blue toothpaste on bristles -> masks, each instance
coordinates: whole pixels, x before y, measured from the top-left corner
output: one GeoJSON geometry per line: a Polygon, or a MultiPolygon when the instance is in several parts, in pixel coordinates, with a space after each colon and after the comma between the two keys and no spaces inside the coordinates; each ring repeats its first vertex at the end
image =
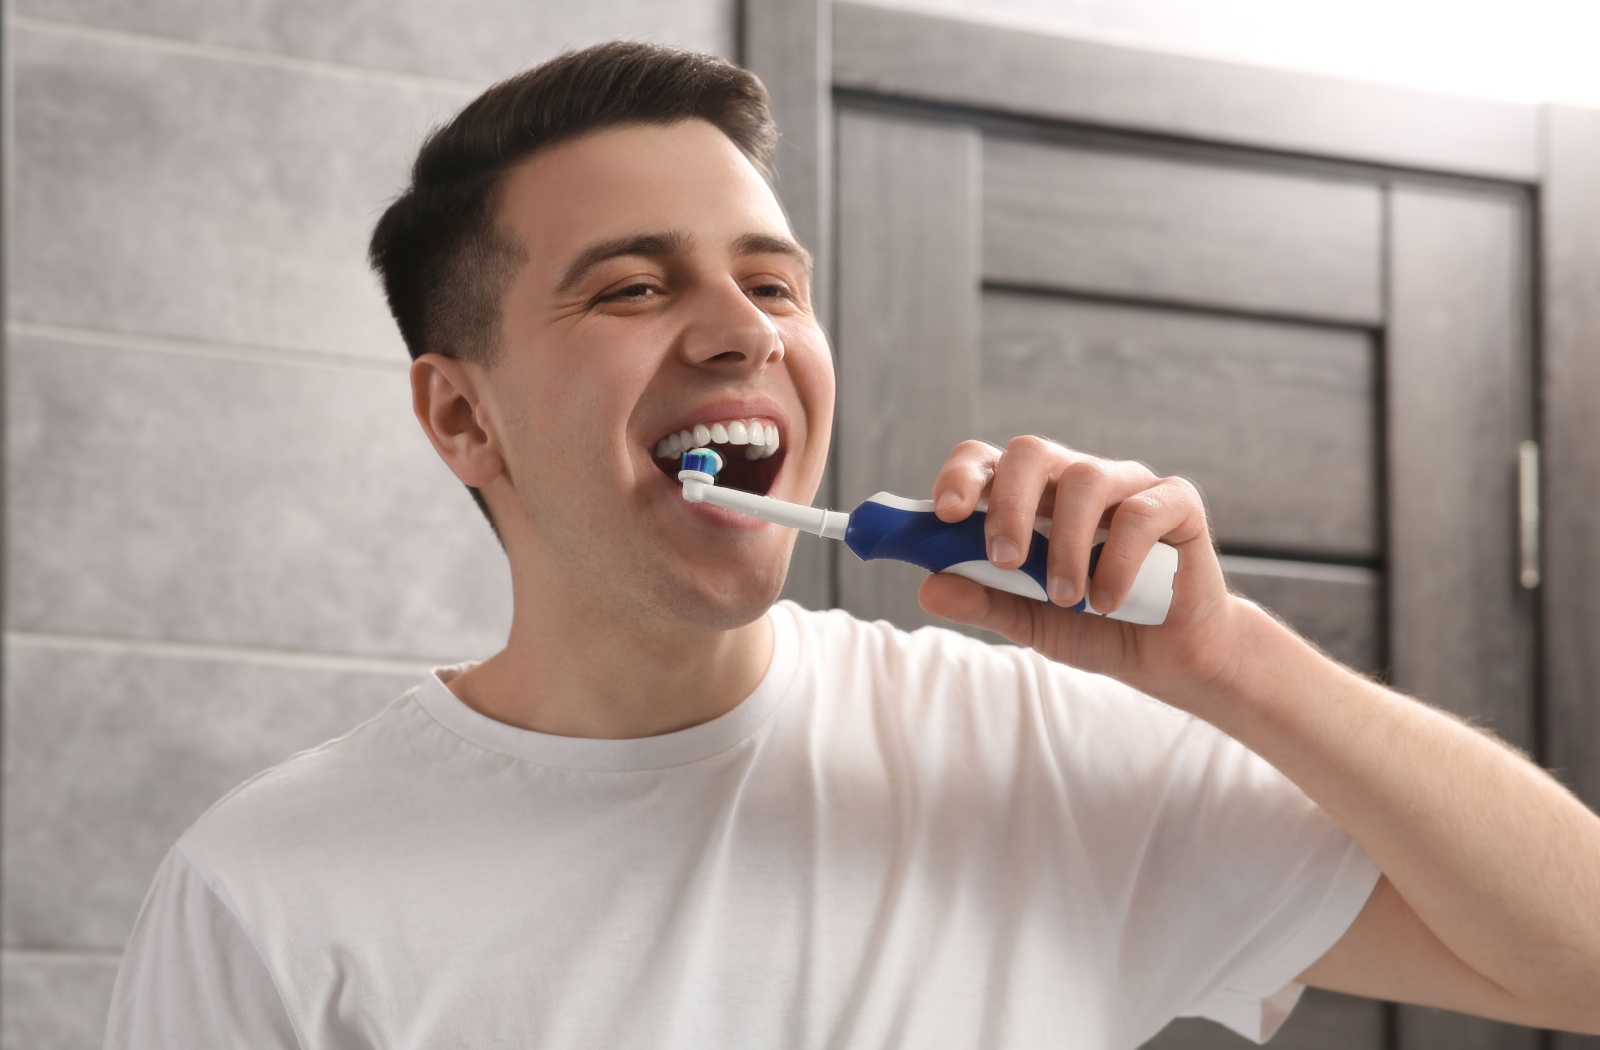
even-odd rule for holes
{"type": "MultiPolygon", "coordinates": [[[[888,559],[909,562],[931,572],[950,572],[1023,597],[1048,602],[1046,580],[1049,522],[1037,525],[1024,562],[1018,569],[1002,570],[987,559],[984,510],[976,510],[960,522],[946,523],[935,515],[932,500],[913,500],[882,491],[846,514],[714,485],[724,462],[715,450],[701,447],[683,452],[678,476],[686,502],[710,504],[827,538],[842,540],[862,560],[888,559]]],[[[1108,617],[1148,626],[1162,623],[1170,606],[1179,554],[1171,545],[1157,543],[1141,566],[1130,594],[1108,617]]],[[[1097,540],[1091,552],[1089,571],[1091,579],[1103,544],[1097,540]]],[[[1068,609],[1099,614],[1085,598],[1068,609]]]]}

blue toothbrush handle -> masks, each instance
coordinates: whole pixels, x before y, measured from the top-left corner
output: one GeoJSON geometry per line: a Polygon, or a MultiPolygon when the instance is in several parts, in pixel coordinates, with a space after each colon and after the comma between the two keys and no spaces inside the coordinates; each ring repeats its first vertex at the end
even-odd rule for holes
{"type": "MultiPolygon", "coordinates": [[[[932,501],[908,499],[888,493],[878,493],[851,511],[843,539],[847,546],[863,560],[889,559],[911,563],[932,573],[948,572],[969,578],[990,587],[1048,603],[1046,581],[1048,538],[1036,530],[1021,568],[1001,570],[987,559],[984,530],[986,513],[978,510],[958,523],[944,523],[934,514],[932,501]]],[[[1177,551],[1167,544],[1157,544],[1141,568],[1131,594],[1110,618],[1151,625],[1163,622],[1170,605],[1173,579],[1177,568],[1177,551]]],[[[1092,579],[1103,545],[1097,542],[1091,549],[1089,575],[1092,579]]],[[[1096,613],[1085,598],[1069,608],[1073,611],[1096,613]]]]}

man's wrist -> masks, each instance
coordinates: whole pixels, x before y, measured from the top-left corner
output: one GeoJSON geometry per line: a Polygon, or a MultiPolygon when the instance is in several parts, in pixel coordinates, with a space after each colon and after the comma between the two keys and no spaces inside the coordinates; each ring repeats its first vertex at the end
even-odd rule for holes
{"type": "Polygon", "coordinates": [[[1314,674],[1318,664],[1325,664],[1328,673],[1341,673],[1339,668],[1270,612],[1248,599],[1231,595],[1225,615],[1228,621],[1223,631],[1227,647],[1213,667],[1198,674],[1164,683],[1147,692],[1238,737],[1252,721],[1284,715],[1279,708],[1292,703],[1296,694],[1306,686],[1308,674],[1314,674]]]}

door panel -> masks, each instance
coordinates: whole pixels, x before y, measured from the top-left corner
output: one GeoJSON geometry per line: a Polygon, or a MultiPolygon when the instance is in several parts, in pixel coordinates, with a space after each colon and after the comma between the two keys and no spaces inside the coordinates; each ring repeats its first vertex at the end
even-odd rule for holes
{"type": "Polygon", "coordinates": [[[1381,195],[1377,185],[1205,163],[1026,142],[990,140],[984,151],[983,269],[988,282],[1137,297],[1242,310],[1376,325],[1382,320],[1381,195]]]}
{"type": "Polygon", "coordinates": [[[1518,584],[1516,521],[1516,452],[1520,439],[1531,436],[1528,354],[1529,216],[1521,195],[1400,186],[1391,195],[1392,318],[1387,343],[1391,609],[1393,680],[1398,687],[1485,724],[1520,748],[1533,745],[1532,596],[1518,584]]]}
{"type": "MultiPolygon", "coordinates": [[[[926,499],[939,468],[956,443],[972,436],[973,354],[978,326],[976,215],[979,137],[971,126],[882,117],[843,109],[838,120],[840,288],[838,293],[839,431],[834,458],[841,506],[848,509],[881,490],[926,499]]],[[[868,619],[885,618],[909,628],[934,621],[917,606],[916,589],[925,573],[904,563],[861,563],[847,553],[840,558],[839,604],[868,619]]]]}
{"type": "Polygon", "coordinates": [[[1383,580],[1378,570],[1364,567],[1310,564],[1273,559],[1223,555],[1221,565],[1230,588],[1277,613],[1298,632],[1313,641],[1334,658],[1363,673],[1377,674],[1383,666],[1383,580]]]}
{"type": "Polygon", "coordinates": [[[1099,455],[1144,461],[1159,473],[1183,475],[1200,484],[1222,546],[1376,563],[1379,553],[1378,364],[1372,338],[1367,332],[1202,315],[1156,308],[1081,302],[1057,297],[989,291],[982,299],[982,342],[977,420],[979,437],[999,443],[1018,433],[1038,433],[1099,455]]]}
{"type": "MultiPolygon", "coordinates": [[[[1529,752],[1534,745],[1533,594],[1518,584],[1515,457],[1519,440],[1531,436],[1529,291],[1531,230],[1526,198],[1519,193],[1457,190],[1401,185],[1391,192],[1391,319],[1387,348],[1390,532],[1390,605],[1392,681],[1399,688],[1463,715],[1529,752]]],[[[1397,1031],[1402,1050],[1448,1046],[1489,1050],[1532,1050],[1540,1044],[1538,1032],[1439,1011],[1402,1008],[1397,1031]]]]}

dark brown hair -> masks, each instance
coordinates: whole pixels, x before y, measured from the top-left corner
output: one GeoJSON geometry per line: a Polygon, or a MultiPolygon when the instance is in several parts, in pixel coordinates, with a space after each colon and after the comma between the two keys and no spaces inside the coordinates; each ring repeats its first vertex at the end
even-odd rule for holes
{"type": "MultiPolygon", "coordinates": [[[[368,253],[412,359],[430,352],[491,365],[499,350],[500,306],[506,288],[525,258],[525,247],[496,224],[498,189],[506,173],[538,150],[599,130],[638,125],[667,125],[698,118],[718,127],[766,176],[777,136],[763,85],[753,74],[714,56],[643,43],[613,42],[566,54],[491,87],[425,140],[412,167],[410,186],[385,210],[374,231],[368,253]]],[[[473,498],[488,517],[482,495],[473,489],[473,498]]]]}

